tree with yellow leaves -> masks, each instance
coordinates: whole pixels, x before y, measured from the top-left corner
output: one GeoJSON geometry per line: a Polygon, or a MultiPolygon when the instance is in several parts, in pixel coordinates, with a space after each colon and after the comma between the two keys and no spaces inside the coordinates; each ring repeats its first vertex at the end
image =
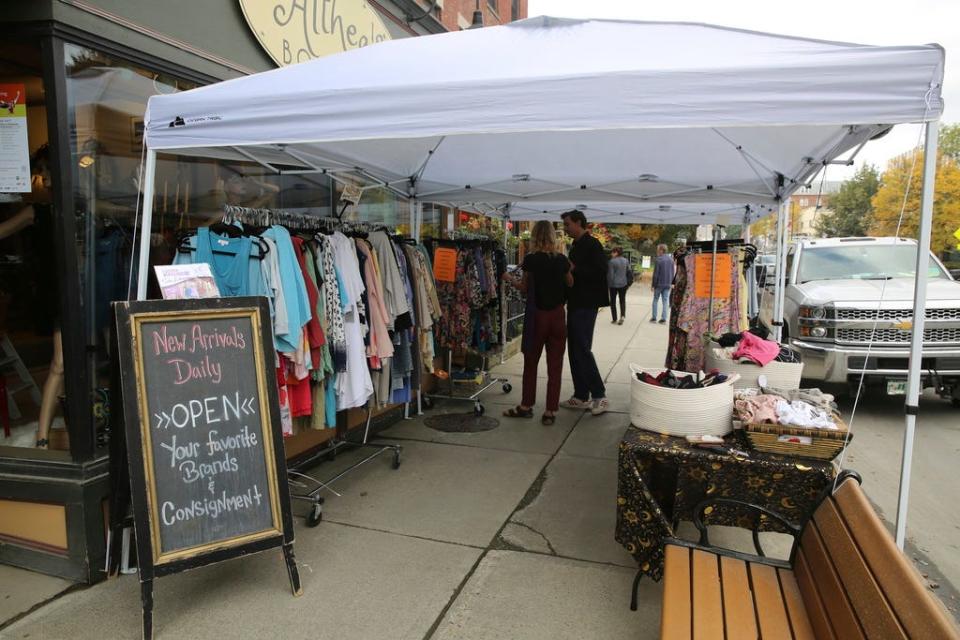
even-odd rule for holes
{"type": "MultiPolygon", "coordinates": [[[[901,155],[891,160],[881,178],[881,186],[872,199],[873,221],[870,231],[874,236],[890,236],[895,235],[900,214],[903,208],[903,220],[899,236],[917,238],[922,184],[923,152],[918,150],[901,155]],[[904,196],[909,180],[909,193],[904,207],[904,196]],[[910,176],[912,166],[913,170],[912,180],[910,176]],[[918,155],[914,162],[914,154],[918,155]]],[[[938,162],[935,186],[934,211],[931,250],[938,254],[954,248],[957,242],[952,233],[960,227],[960,167],[954,159],[941,155],[938,162]]]]}

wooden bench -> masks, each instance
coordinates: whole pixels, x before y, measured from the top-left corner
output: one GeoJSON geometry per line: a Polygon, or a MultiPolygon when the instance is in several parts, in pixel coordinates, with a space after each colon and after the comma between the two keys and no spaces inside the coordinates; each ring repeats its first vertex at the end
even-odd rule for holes
{"type": "Polygon", "coordinates": [[[835,493],[827,496],[801,530],[779,515],[755,505],[721,498],[704,501],[695,509],[694,523],[700,532],[699,544],[670,539],[665,550],[664,596],[661,621],[661,639],[788,639],[885,640],[907,638],[921,640],[959,639],[960,633],[942,604],[929,592],[921,577],[898,548],[862,492],[857,474],[845,471],[835,493]],[[789,563],[765,558],[755,531],[754,535],[758,556],[710,547],[702,515],[707,507],[719,504],[737,506],[780,522],[795,537],[789,563]]]}

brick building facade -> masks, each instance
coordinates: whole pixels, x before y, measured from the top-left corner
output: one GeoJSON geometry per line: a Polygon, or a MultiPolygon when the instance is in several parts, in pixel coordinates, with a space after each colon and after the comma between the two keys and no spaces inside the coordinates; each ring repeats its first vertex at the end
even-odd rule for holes
{"type": "MultiPolygon", "coordinates": [[[[483,13],[484,26],[490,26],[502,24],[527,17],[528,5],[527,0],[479,0],[479,6],[483,13]]],[[[435,15],[450,32],[468,28],[471,24],[473,13],[476,9],[478,4],[477,0],[438,0],[435,15]]]]}

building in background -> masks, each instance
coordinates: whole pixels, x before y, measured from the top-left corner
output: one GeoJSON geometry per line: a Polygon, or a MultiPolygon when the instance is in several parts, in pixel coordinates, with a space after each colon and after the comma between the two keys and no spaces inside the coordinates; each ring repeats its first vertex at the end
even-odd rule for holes
{"type": "Polygon", "coordinates": [[[833,212],[829,208],[830,197],[839,191],[843,181],[815,181],[808,187],[802,187],[789,198],[788,202],[791,224],[791,239],[814,238],[819,236],[816,226],[819,217],[833,212]]]}
{"type": "MultiPolygon", "coordinates": [[[[527,0],[436,0],[434,14],[449,32],[469,28],[472,23],[473,14],[479,8],[483,15],[483,26],[491,26],[503,24],[528,17],[527,0]]],[[[420,0],[422,4],[428,4],[430,0],[420,0]]]]}
{"type": "MultiPolygon", "coordinates": [[[[7,0],[0,17],[0,98],[14,106],[15,146],[4,150],[0,204],[0,388],[8,402],[1,405],[0,469],[0,562],[37,570],[79,582],[102,580],[110,495],[109,450],[111,399],[109,328],[111,300],[127,299],[135,282],[133,236],[142,187],[140,180],[145,106],[151,95],[180,91],[387,40],[454,31],[471,18],[475,3],[410,0],[341,0],[326,2],[235,0],[7,0]],[[35,446],[41,424],[49,424],[49,449],[35,446]]],[[[175,253],[178,233],[219,219],[224,204],[304,209],[323,215],[338,201],[340,187],[323,175],[275,176],[256,164],[163,156],[158,156],[151,261],[168,264],[175,253]]],[[[385,190],[370,189],[352,216],[399,227],[408,223],[408,203],[385,190]]],[[[486,26],[526,16],[526,1],[481,0],[486,26]]],[[[443,207],[426,207],[424,227],[435,233],[452,217],[443,207]]],[[[318,444],[320,435],[308,442],[287,442],[288,454],[318,444]]]]}

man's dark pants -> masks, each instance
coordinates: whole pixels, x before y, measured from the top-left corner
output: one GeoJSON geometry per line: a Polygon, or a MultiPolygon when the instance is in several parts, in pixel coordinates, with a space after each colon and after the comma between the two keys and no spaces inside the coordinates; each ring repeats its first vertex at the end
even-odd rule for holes
{"type": "Polygon", "coordinates": [[[574,383],[574,396],[583,401],[605,397],[605,387],[592,352],[592,343],[598,311],[596,308],[568,308],[567,316],[568,354],[572,378],[574,383]]]}

